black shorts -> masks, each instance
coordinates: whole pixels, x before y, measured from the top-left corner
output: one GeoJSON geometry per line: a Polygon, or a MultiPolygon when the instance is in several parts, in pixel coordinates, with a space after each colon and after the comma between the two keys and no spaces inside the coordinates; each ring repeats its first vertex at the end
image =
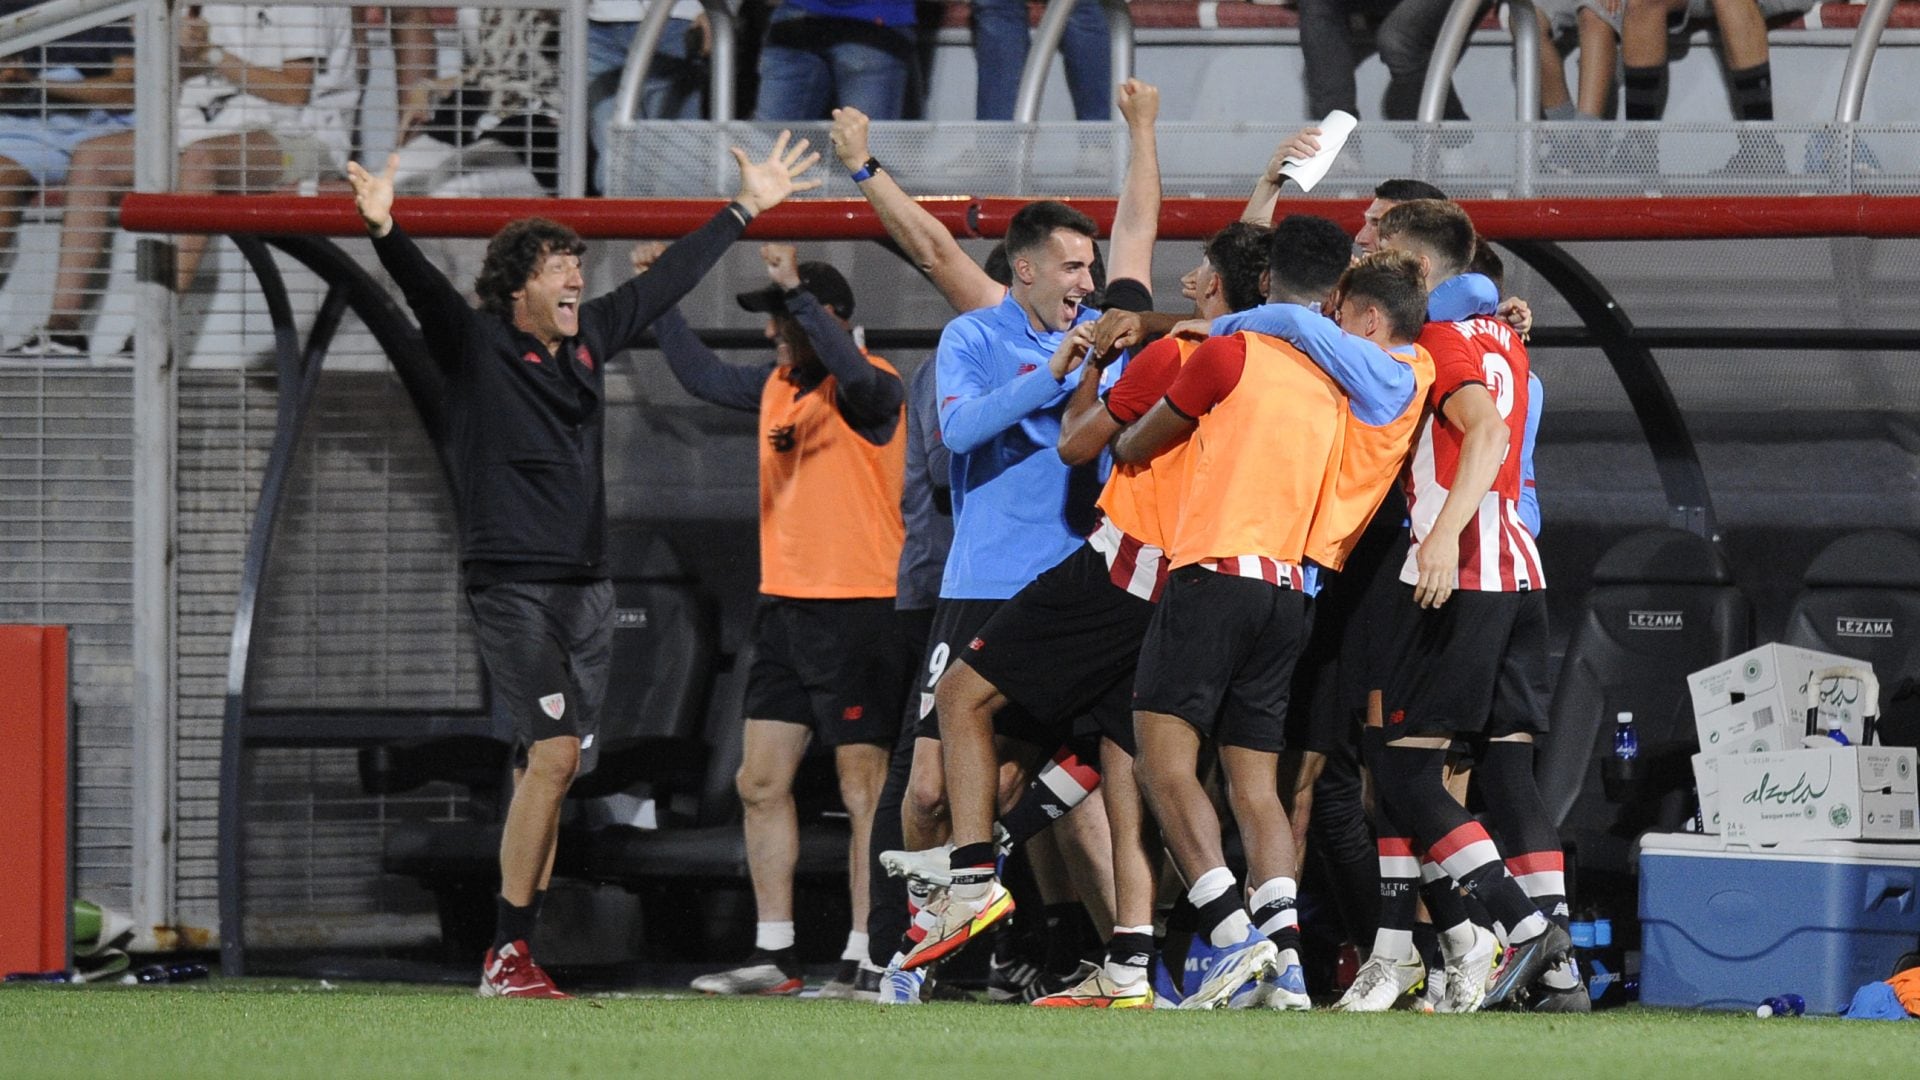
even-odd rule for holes
{"type": "Polygon", "coordinates": [[[1369,695],[1382,689],[1392,669],[1391,640],[1402,592],[1398,577],[1408,549],[1407,529],[1397,514],[1391,523],[1379,517],[1363,535],[1341,572],[1323,574],[1321,592],[1311,600],[1311,630],[1294,678],[1289,735],[1290,744],[1324,754],[1349,753],[1365,720],[1369,695]]]}
{"type": "Polygon", "coordinates": [[[899,728],[905,672],[898,619],[891,599],[797,599],[762,596],[756,614],[754,634],[755,657],[748,679],[745,708],[747,718],[809,725],[824,745],[876,744],[891,747],[899,728]]]}
{"type": "Polygon", "coordinates": [[[960,655],[964,660],[1040,726],[1029,736],[1008,727],[1004,733],[1038,744],[1059,744],[1080,716],[1091,714],[1101,733],[1132,753],[1132,683],[1140,651],[1156,605],[1113,584],[1104,556],[1089,543],[1031,582],[987,620],[960,655]]]}
{"type": "Polygon", "coordinates": [[[524,764],[527,745],[557,736],[580,738],[580,776],[590,772],[597,760],[596,736],[609,678],[615,592],[611,580],[590,583],[506,582],[468,591],[467,600],[474,619],[476,640],[489,681],[492,714],[497,732],[515,744],[515,760],[524,764]]]}
{"type": "Polygon", "coordinates": [[[1404,584],[1400,586],[1393,653],[1396,665],[1384,692],[1386,739],[1441,736],[1498,738],[1519,733],[1543,734],[1547,725],[1547,620],[1545,592],[1455,591],[1438,610],[1417,608],[1412,599],[1413,588],[1404,584]]]}
{"type": "MultiPolygon", "coordinates": [[[[917,677],[920,687],[916,737],[938,740],[940,736],[936,706],[936,694],[939,681],[954,660],[964,657],[969,645],[995,613],[1010,601],[994,599],[964,599],[942,598],[938,600],[922,667],[917,677]]],[[[1009,705],[995,716],[995,730],[1032,733],[1039,725],[1017,705],[1009,705]]]]}
{"type": "Polygon", "coordinates": [[[1300,591],[1278,587],[1258,579],[1227,575],[1188,565],[1172,572],[1156,609],[1142,650],[1135,684],[1134,710],[1178,716],[1219,744],[1271,752],[1284,750],[1286,719],[1292,674],[1308,632],[1307,596],[1300,591]]]}

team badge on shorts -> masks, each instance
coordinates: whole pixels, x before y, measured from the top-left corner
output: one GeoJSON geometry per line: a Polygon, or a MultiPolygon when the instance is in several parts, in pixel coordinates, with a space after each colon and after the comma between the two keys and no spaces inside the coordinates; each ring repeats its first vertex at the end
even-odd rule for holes
{"type": "Polygon", "coordinates": [[[539,698],[538,703],[543,711],[552,719],[558,720],[563,717],[565,710],[565,699],[563,694],[556,693],[539,698]]]}

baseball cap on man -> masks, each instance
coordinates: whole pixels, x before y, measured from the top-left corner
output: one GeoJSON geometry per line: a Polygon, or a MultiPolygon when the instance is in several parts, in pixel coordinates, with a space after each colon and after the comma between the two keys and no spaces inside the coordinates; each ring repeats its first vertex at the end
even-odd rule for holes
{"type": "MultiPolygon", "coordinates": [[[[842,318],[850,318],[854,309],[854,297],[849,284],[837,269],[824,262],[811,261],[800,263],[797,268],[801,289],[810,294],[823,306],[842,318]]],[[[737,301],[746,311],[770,314],[784,314],[786,310],[783,288],[771,284],[763,288],[737,294],[737,301]]]]}

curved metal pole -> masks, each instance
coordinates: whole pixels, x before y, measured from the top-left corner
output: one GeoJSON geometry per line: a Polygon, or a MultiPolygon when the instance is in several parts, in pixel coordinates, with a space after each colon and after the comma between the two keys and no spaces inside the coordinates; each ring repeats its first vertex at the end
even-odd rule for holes
{"type": "Polygon", "coordinates": [[[1835,120],[1842,123],[1853,123],[1859,120],[1871,66],[1877,52],[1895,0],[1869,0],[1850,48],[1836,105],[1835,120]]]}
{"type": "Polygon", "coordinates": [[[717,122],[728,122],[736,117],[737,25],[731,8],[725,0],[702,0],[712,33],[711,44],[709,96],[709,118],[717,122]]]}
{"type": "MultiPolygon", "coordinates": [[[[1541,46],[1540,17],[1532,0],[1506,0],[1509,14],[1509,28],[1512,39],[1516,104],[1515,119],[1523,124],[1540,120],[1540,50],[1541,46]]],[[[1528,140],[1522,139],[1523,144],[1530,144],[1528,140]]]]}
{"type": "Polygon", "coordinates": [[[352,309],[387,351],[430,431],[439,423],[439,400],[441,379],[431,368],[419,332],[400,315],[390,296],[333,244],[321,238],[233,236],[259,282],[274,329],[275,368],[281,379],[275,435],[248,540],[230,643],[221,746],[218,852],[220,942],[223,975],[245,974],[244,815],[248,681],[253,627],[276,521],[325,357],[345,311],[352,309]],[[270,242],[318,273],[330,286],[304,348],[300,345],[284,280],[266,245],[270,242]]]}
{"type": "Polygon", "coordinates": [[[1133,77],[1136,41],[1134,23],[1131,16],[1130,0],[1103,0],[1103,7],[1107,20],[1110,38],[1110,61],[1111,83],[1115,87],[1133,77]]]}
{"type": "Polygon", "coordinates": [[[1047,78],[1063,37],[1066,24],[1079,0],[1049,0],[1038,27],[1033,31],[1021,77],[1013,115],[1015,123],[1030,124],[1037,122],[1047,78]]]}
{"type": "Polygon", "coordinates": [[[630,131],[638,117],[642,89],[656,53],[673,6],[670,0],[656,0],[648,8],[630,46],[615,98],[614,111],[610,127],[630,131]]]}
{"type": "Polygon", "coordinates": [[[1635,338],[1633,323],[1605,287],[1557,244],[1544,241],[1502,241],[1503,245],[1536,270],[1546,282],[1556,289],[1596,338],[1628,397],[1652,454],[1669,505],[1669,523],[1719,543],[1720,537],[1705,475],[1686,421],[1650,349],[1635,338]]]}
{"type": "Polygon", "coordinates": [[[1417,121],[1431,123],[1442,121],[1444,117],[1446,99],[1461,52],[1478,19],[1479,13],[1486,0],[1454,0],[1440,30],[1430,57],[1417,114],[1417,121]]]}

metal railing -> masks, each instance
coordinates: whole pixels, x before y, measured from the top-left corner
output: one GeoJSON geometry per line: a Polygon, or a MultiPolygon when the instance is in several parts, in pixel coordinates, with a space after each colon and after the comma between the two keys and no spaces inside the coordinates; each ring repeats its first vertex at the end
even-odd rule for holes
{"type": "MultiPolygon", "coordinates": [[[[637,120],[645,82],[654,62],[665,27],[671,16],[672,0],[653,0],[630,48],[618,88],[612,125],[629,131],[637,120]]],[[[711,28],[712,53],[709,71],[708,117],[718,121],[731,120],[734,114],[737,59],[737,26],[727,0],[701,0],[711,28]]]]}
{"type": "Polygon", "coordinates": [[[1896,0],[1867,0],[1867,5],[1849,51],[1836,104],[1835,121],[1850,124],[1859,121],[1870,70],[1896,0]]]}
{"type": "MultiPolygon", "coordinates": [[[[1049,0],[1041,21],[1033,33],[1020,81],[1014,112],[1014,123],[1037,123],[1048,76],[1064,37],[1066,26],[1079,0],[1049,0]]],[[[1116,86],[1132,76],[1134,62],[1135,34],[1128,0],[1101,0],[1108,24],[1111,65],[1111,83],[1116,86]]]]}

